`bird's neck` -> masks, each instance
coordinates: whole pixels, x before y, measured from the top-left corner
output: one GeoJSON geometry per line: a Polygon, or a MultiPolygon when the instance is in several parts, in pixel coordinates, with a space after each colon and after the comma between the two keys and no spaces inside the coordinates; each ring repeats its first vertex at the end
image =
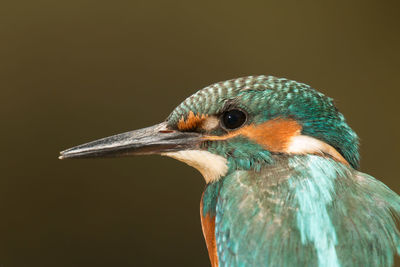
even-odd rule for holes
{"type": "MultiPolygon", "coordinates": [[[[272,163],[267,163],[261,167],[257,166],[253,169],[231,169],[225,176],[214,182],[208,183],[204,191],[202,198],[202,207],[201,212],[203,217],[207,215],[215,217],[216,207],[220,190],[224,185],[226,179],[232,180],[232,176],[251,176],[255,179],[266,179],[273,184],[287,183],[289,175],[294,175],[306,179],[316,173],[323,170],[324,174],[322,176],[328,179],[334,179],[338,170],[352,169],[348,165],[337,162],[329,158],[325,158],[321,156],[311,155],[295,155],[291,156],[283,155],[278,155],[271,157],[272,163]]],[[[318,178],[312,181],[316,183],[322,182],[321,179],[318,178]]]]}
{"type": "Polygon", "coordinates": [[[223,181],[225,177],[222,178],[218,180],[218,181],[207,184],[203,194],[201,202],[202,202],[202,207],[201,212],[202,216],[206,216],[207,214],[212,217],[215,217],[215,211],[218,197],[219,191],[223,183],[223,181]]]}
{"type": "MultiPolygon", "coordinates": [[[[261,208],[268,209],[265,219],[272,218],[285,218],[285,226],[280,225],[282,231],[290,231],[288,227],[299,232],[302,244],[306,245],[313,244],[317,247],[318,259],[322,262],[326,258],[330,258],[335,264],[337,260],[334,248],[337,242],[335,229],[328,213],[336,194],[335,185],[339,177],[348,177],[353,170],[347,165],[318,155],[307,155],[285,156],[281,155],[274,158],[273,164],[266,164],[259,170],[244,170],[238,169],[230,172],[219,180],[208,184],[203,194],[201,205],[201,214],[203,230],[210,256],[211,262],[218,261],[216,246],[215,226],[226,212],[236,213],[242,217],[244,227],[245,221],[250,219],[253,213],[261,208]],[[247,206],[250,202],[255,205],[247,206]],[[250,201],[249,197],[255,201],[250,201]],[[326,238],[319,239],[321,236],[326,238]]],[[[275,231],[272,235],[282,233],[279,231],[275,231]]]]}
{"type": "Polygon", "coordinates": [[[349,166],[328,158],[315,155],[303,155],[287,156],[282,155],[274,157],[272,164],[264,164],[261,169],[238,169],[231,171],[219,180],[208,184],[203,194],[201,204],[201,214],[203,231],[209,252],[211,263],[218,259],[216,247],[215,225],[220,221],[224,213],[229,212],[248,215],[241,219],[246,220],[251,218],[253,212],[261,208],[269,210],[268,214],[273,217],[291,219],[286,221],[286,226],[281,228],[292,227],[300,232],[302,242],[306,244],[310,243],[318,246],[330,248],[326,250],[318,250],[318,257],[322,259],[333,253],[336,240],[336,233],[328,212],[335,194],[335,184],[338,177],[347,177],[352,170],[349,166]],[[319,241],[319,236],[327,236],[326,242],[319,241]],[[255,200],[254,205],[247,206],[250,198],[255,200]],[[236,202],[236,207],[231,205],[236,202]],[[290,214],[288,217],[284,214],[290,214]]]}

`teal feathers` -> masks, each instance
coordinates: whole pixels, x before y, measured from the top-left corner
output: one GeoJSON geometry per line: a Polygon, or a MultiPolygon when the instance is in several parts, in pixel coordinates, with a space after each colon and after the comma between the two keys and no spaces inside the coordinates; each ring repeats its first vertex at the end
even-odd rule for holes
{"type": "Polygon", "coordinates": [[[198,169],[208,183],[202,198],[201,213],[203,231],[213,267],[257,266],[376,267],[392,266],[394,257],[400,250],[400,235],[395,223],[400,212],[400,197],[383,184],[372,177],[357,171],[359,164],[358,138],[354,131],[348,126],[344,117],[336,108],[332,100],[307,85],[293,81],[269,76],[251,76],[214,84],[199,91],[181,103],[164,122],[151,127],[98,140],[61,152],[60,158],[115,156],[138,154],[160,154],[180,160],[198,169]]]}
{"type": "Polygon", "coordinates": [[[306,156],[277,156],[274,165],[267,165],[259,171],[237,171],[231,173],[218,182],[208,185],[203,198],[205,205],[202,213],[215,215],[215,232],[218,251],[219,266],[372,266],[391,266],[399,244],[399,233],[396,227],[393,215],[400,212],[400,197],[375,179],[333,160],[311,155],[306,156]]]}
{"type": "Polygon", "coordinates": [[[239,136],[230,140],[230,142],[217,142],[213,141],[209,142],[205,142],[202,146],[210,152],[216,154],[220,155],[228,159],[228,166],[230,171],[238,170],[260,170],[261,167],[266,164],[272,164],[273,160],[270,152],[264,149],[258,144],[239,136]]]}
{"type": "Polygon", "coordinates": [[[325,261],[330,266],[335,267],[340,266],[335,247],[338,243],[335,227],[332,223],[331,217],[328,213],[328,207],[332,204],[335,192],[334,184],[337,177],[346,177],[344,167],[337,164],[321,158],[322,157],[310,156],[306,165],[302,163],[299,167],[297,159],[290,159],[289,163],[289,167],[296,169],[296,173],[291,176],[289,180],[290,188],[292,188],[298,208],[296,214],[297,229],[300,233],[301,242],[303,245],[312,244],[314,245],[319,265],[324,265],[325,261]]]}
{"type": "MultiPolygon", "coordinates": [[[[356,134],[347,124],[344,117],[336,108],[332,100],[305,84],[269,76],[251,76],[214,84],[199,91],[180,104],[166,120],[172,128],[179,120],[186,119],[189,113],[219,116],[233,107],[245,111],[248,116],[247,125],[258,125],[276,118],[293,119],[301,125],[301,135],[312,137],[330,145],[345,158],[345,163],[325,155],[278,153],[269,150],[253,139],[240,135],[227,139],[205,140],[199,148],[227,158],[228,172],[224,177],[207,185],[203,198],[202,216],[215,217],[215,236],[219,266],[316,266],[321,267],[358,266],[363,267],[392,266],[394,256],[400,251],[400,235],[395,223],[400,211],[400,197],[383,184],[372,177],[357,171],[359,164],[358,139],[356,134]]],[[[220,136],[226,134],[220,126],[205,134],[220,136]]]]}

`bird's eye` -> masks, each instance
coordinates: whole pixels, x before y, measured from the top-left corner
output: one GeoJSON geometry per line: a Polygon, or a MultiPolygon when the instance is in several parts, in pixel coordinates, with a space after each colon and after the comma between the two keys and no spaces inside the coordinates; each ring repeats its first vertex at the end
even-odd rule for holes
{"type": "Polygon", "coordinates": [[[246,121],[246,114],[242,111],[237,109],[233,109],[233,110],[226,111],[222,116],[221,121],[222,119],[222,125],[227,129],[234,129],[238,128],[243,125],[246,121]]]}

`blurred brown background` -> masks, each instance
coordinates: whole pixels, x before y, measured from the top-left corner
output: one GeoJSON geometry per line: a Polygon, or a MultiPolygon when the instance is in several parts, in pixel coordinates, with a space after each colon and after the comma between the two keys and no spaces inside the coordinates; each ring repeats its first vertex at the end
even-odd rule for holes
{"type": "Polygon", "coordinates": [[[200,226],[199,203],[204,184],[199,172],[174,160],[155,156],[99,160],[58,161],[57,157],[60,150],[105,136],[154,124],[163,120],[177,104],[195,91],[214,82],[254,74],[267,74],[293,79],[310,84],[335,99],[338,106],[362,140],[362,170],[380,179],[400,194],[399,169],[399,117],[400,27],[399,9],[395,1],[249,1],[237,4],[230,1],[154,1],[22,0],[0,2],[0,112],[1,116],[0,193],[0,267],[45,266],[209,266],[200,226]]]}

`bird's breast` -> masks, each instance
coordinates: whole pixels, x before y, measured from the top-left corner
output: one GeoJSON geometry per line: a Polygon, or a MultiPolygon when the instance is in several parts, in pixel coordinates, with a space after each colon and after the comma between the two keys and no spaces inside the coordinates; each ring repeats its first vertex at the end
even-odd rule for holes
{"type": "Polygon", "coordinates": [[[202,228],[203,233],[206,243],[210,260],[212,267],[218,267],[218,259],[216,242],[215,233],[215,215],[211,215],[208,211],[204,216],[203,209],[203,200],[204,192],[203,195],[201,199],[200,208],[200,212],[202,228]]]}

